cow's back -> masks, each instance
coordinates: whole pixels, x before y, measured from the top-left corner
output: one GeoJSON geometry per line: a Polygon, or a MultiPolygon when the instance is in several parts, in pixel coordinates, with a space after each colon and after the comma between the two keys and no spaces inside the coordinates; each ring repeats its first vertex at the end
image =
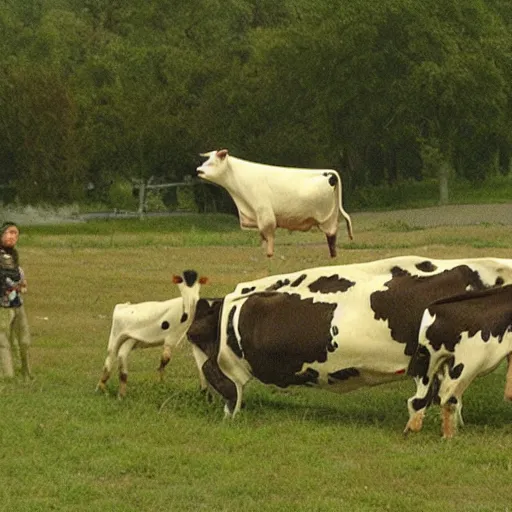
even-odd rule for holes
{"type": "Polygon", "coordinates": [[[403,374],[417,345],[418,331],[423,311],[432,301],[454,293],[461,293],[469,289],[480,289],[501,284],[511,276],[512,260],[487,259],[435,260],[414,256],[408,256],[367,263],[316,268],[244,283],[232,294],[226,295],[221,326],[221,351],[230,351],[239,359],[248,361],[253,374],[265,382],[279,383],[280,367],[283,375],[306,371],[323,372],[323,376],[352,369],[388,374],[403,374]],[[328,312],[329,324],[322,324],[322,337],[309,331],[312,306],[317,304],[328,312]],[[300,340],[319,355],[318,339],[326,359],[301,352],[300,358],[294,360],[290,353],[294,340],[300,340]],[[263,289],[290,297],[286,300],[257,293],[263,289]],[[273,352],[288,355],[276,357],[273,352]],[[299,359],[303,363],[298,371],[299,359]]]}

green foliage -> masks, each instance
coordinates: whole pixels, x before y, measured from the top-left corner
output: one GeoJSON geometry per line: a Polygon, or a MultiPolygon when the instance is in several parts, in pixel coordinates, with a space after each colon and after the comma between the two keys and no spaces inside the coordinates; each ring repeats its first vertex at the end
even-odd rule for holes
{"type": "Polygon", "coordinates": [[[121,210],[135,211],[138,207],[138,199],[133,194],[133,185],[126,181],[116,181],[108,188],[108,204],[113,208],[121,210]]]}
{"type": "MultiPolygon", "coordinates": [[[[438,184],[436,180],[431,178],[421,181],[403,180],[393,185],[381,185],[360,187],[353,191],[346,193],[344,199],[344,205],[348,211],[399,209],[408,208],[417,208],[437,205],[439,203],[438,184]]],[[[495,174],[488,177],[485,181],[476,183],[462,179],[455,179],[451,185],[450,200],[451,204],[478,204],[509,203],[512,196],[512,176],[500,176],[495,174]]]]}
{"type": "MultiPolygon", "coordinates": [[[[497,169],[509,176],[512,151],[511,121],[512,45],[511,17],[504,2],[475,0],[426,3],[415,0],[359,0],[334,4],[328,1],[196,0],[192,2],[161,0],[144,3],[95,0],[39,0],[30,4],[0,1],[0,160],[3,181],[15,186],[18,200],[24,203],[81,201],[89,182],[96,186],[87,196],[90,201],[109,202],[109,184],[120,179],[148,179],[153,176],[164,181],[179,181],[195,172],[199,152],[225,147],[242,158],[293,166],[334,167],[342,171],[347,190],[357,192],[361,187],[391,185],[410,180],[422,180],[424,173],[437,179],[438,171],[425,156],[425,146],[438,148],[437,167],[454,169],[455,177],[481,183],[497,169]]],[[[233,208],[220,189],[193,191],[199,211],[233,208]]]]}

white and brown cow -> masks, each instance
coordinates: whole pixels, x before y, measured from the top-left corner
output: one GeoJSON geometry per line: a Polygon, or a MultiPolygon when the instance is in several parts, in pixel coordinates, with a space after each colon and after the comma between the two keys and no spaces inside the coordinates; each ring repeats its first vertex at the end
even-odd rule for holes
{"type": "Polygon", "coordinates": [[[464,392],[470,384],[477,376],[487,374],[496,368],[503,359],[508,358],[508,368],[504,399],[512,400],[512,284],[499,288],[474,292],[469,292],[437,301],[428,306],[422,318],[419,335],[419,345],[411,360],[408,373],[415,378],[417,389],[416,394],[408,400],[409,418],[405,431],[420,431],[425,411],[432,401],[434,393],[438,398],[442,409],[442,429],[443,437],[450,438],[455,434],[460,416],[461,399],[464,392]],[[436,380],[439,371],[443,373],[440,382],[436,380]]]}
{"type": "Polygon", "coordinates": [[[428,305],[437,299],[469,290],[481,290],[512,282],[512,260],[489,258],[451,260],[437,260],[414,256],[406,256],[365,263],[315,268],[241,284],[223,299],[202,303],[188,332],[189,339],[202,354],[203,371],[208,381],[226,400],[226,415],[233,416],[240,410],[243,386],[253,377],[264,383],[282,386],[305,384],[342,392],[403,378],[418,341],[418,332],[423,312],[428,305]]]}
{"type": "Polygon", "coordinates": [[[162,372],[170,357],[171,349],[179,345],[184,338],[194,318],[201,284],[206,283],[207,279],[203,277],[199,278],[197,272],[193,270],[185,270],[182,276],[173,275],[173,282],[178,285],[182,297],[170,299],[165,301],[151,301],[134,304],[130,303],[117,304],[114,308],[111,328],[103,371],[97,389],[101,391],[106,391],[106,384],[110,376],[113,365],[117,358],[118,363],[120,384],[118,393],[120,398],[125,397],[128,373],[127,362],[129,353],[134,349],[164,346],[160,367],[162,372]]]}
{"type": "Polygon", "coordinates": [[[209,159],[197,168],[198,177],[219,185],[227,190],[237,206],[241,228],[246,229],[257,228],[263,241],[267,243],[267,257],[273,257],[275,228],[284,228],[289,230],[308,231],[314,226],[318,226],[326,236],[331,257],[336,257],[336,239],[340,212],[345,219],[349,237],[353,239],[351,219],[342,206],[342,181],[337,171],[330,169],[308,169],[272,166],[243,160],[229,155],[227,150],[212,151],[201,155],[209,159]]]}

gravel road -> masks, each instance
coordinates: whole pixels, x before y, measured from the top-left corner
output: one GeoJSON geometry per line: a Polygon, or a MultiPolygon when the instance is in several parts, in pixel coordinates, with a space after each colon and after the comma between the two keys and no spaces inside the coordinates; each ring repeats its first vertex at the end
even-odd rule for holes
{"type": "Polygon", "coordinates": [[[468,225],[486,223],[495,224],[512,225],[512,202],[505,204],[473,205],[452,205],[381,212],[363,212],[350,214],[355,225],[368,228],[384,223],[403,222],[410,226],[425,227],[447,225],[468,225]]]}

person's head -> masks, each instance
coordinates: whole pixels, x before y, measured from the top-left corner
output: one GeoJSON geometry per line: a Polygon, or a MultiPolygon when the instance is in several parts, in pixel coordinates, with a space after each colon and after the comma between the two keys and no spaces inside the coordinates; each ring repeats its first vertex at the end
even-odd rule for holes
{"type": "Polygon", "coordinates": [[[19,236],[19,229],[17,225],[13,222],[4,222],[0,227],[0,238],[1,246],[7,248],[14,248],[18,240],[19,236]]]}

